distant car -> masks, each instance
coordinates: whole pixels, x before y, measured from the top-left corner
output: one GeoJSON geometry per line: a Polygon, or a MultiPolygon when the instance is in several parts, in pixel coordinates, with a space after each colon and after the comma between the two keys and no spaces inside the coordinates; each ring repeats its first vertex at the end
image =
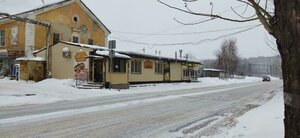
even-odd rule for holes
{"type": "Polygon", "coordinates": [[[262,80],[263,81],[271,81],[270,77],[268,76],[264,76],[262,80]]]}

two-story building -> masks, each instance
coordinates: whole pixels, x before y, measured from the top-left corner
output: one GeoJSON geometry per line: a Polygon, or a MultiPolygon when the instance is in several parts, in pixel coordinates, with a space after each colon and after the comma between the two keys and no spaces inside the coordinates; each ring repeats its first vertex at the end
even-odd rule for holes
{"type": "MultiPolygon", "coordinates": [[[[51,24],[50,30],[46,27],[25,22],[19,20],[15,20],[5,17],[0,19],[0,76],[10,74],[12,70],[12,65],[15,64],[15,59],[18,57],[30,57],[32,52],[32,51],[44,48],[49,41],[49,45],[53,45],[61,41],[66,41],[94,45],[101,47],[106,47],[108,36],[110,32],[106,26],[101,22],[81,0],[62,0],[55,3],[47,5],[17,14],[15,15],[18,17],[32,19],[51,24]]],[[[49,61],[51,58],[51,51],[49,51],[49,61]]],[[[49,72],[51,72],[51,64],[49,64],[49,72]]]]}
{"type": "Polygon", "coordinates": [[[138,53],[127,51],[116,51],[113,58],[110,58],[109,51],[107,47],[108,43],[107,39],[110,32],[105,26],[91,11],[81,0],[61,0],[61,1],[34,9],[16,15],[14,16],[30,19],[52,25],[50,28],[39,25],[33,24],[19,20],[17,21],[10,18],[0,18],[0,75],[12,73],[12,66],[16,63],[20,64],[20,74],[19,78],[23,80],[32,80],[39,81],[45,78],[46,71],[49,76],[58,79],[73,79],[82,81],[91,82],[115,88],[129,88],[129,84],[159,82],[188,82],[194,80],[201,64],[200,62],[185,59],[181,59],[138,53]]]}

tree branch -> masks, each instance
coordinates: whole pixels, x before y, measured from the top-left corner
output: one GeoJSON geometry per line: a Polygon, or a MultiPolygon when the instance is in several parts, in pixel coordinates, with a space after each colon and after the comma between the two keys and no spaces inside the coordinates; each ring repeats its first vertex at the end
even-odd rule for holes
{"type": "Polygon", "coordinates": [[[204,20],[192,23],[185,23],[180,21],[174,17],[174,20],[179,23],[185,25],[194,25],[206,22],[216,19],[217,18],[211,18],[204,20]]]}
{"type": "Polygon", "coordinates": [[[237,15],[241,18],[246,19],[250,19],[254,17],[255,17],[256,14],[253,15],[249,17],[245,17],[238,13],[231,7],[231,10],[237,15]]]}
{"type": "Polygon", "coordinates": [[[253,0],[248,0],[252,5],[251,6],[256,10],[257,7],[259,11],[260,9],[260,13],[261,11],[266,17],[267,15],[268,20],[272,18],[272,15],[271,15],[263,8],[257,3],[253,0]]]}
{"type": "Polygon", "coordinates": [[[273,33],[273,31],[268,21],[272,18],[267,18],[261,13],[264,11],[266,12],[264,9],[262,12],[260,5],[259,5],[253,0],[248,0],[252,5],[252,6],[255,10],[258,18],[263,25],[266,30],[271,34],[273,33]]]}
{"type": "Polygon", "coordinates": [[[258,18],[249,19],[243,20],[232,19],[230,18],[224,17],[217,15],[212,14],[198,13],[193,12],[188,10],[184,10],[180,8],[172,6],[166,3],[161,1],[162,0],[156,0],[160,3],[170,8],[175,9],[182,12],[194,15],[209,17],[222,19],[225,20],[235,22],[247,22],[257,20],[258,18]]]}

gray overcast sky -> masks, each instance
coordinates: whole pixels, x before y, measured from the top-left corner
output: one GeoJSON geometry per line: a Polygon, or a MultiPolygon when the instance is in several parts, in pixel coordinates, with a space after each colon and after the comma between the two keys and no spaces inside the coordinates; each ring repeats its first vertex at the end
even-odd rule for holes
{"type": "MultiPolygon", "coordinates": [[[[220,46],[224,39],[232,38],[236,38],[239,51],[241,57],[272,56],[278,54],[266,45],[266,38],[272,39],[264,29],[260,26],[251,30],[236,35],[224,37],[220,39],[212,41],[207,41],[194,45],[158,46],[152,44],[195,43],[199,42],[206,39],[212,39],[246,29],[250,26],[259,25],[258,21],[243,23],[236,23],[225,21],[218,19],[200,24],[194,25],[183,25],[175,21],[174,18],[187,23],[209,19],[206,17],[202,17],[186,14],[167,7],[159,3],[155,0],[82,0],[111,31],[110,39],[117,39],[117,49],[139,51],[141,52],[144,47],[146,49],[146,53],[150,53],[154,54],[156,50],[162,51],[162,55],[170,56],[174,56],[175,51],[181,49],[186,53],[191,53],[200,59],[204,59],[215,58],[214,53],[220,46]],[[213,32],[206,32],[208,31],[228,29],[242,27],[244,28],[213,32]],[[179,34],[177,33],[189,33],[192,32],[205,32],[207,33],[179,34]],[[167,34],[178,34],[176,35],[165,35],[167,34]],[[139,34],[131,34],[133,33],[141,33],[139,34]],[[136,44],[138,43],[146,43],[144,44],[136,44]]],[[[210,2],[213,2],[213,13],[235,18],[239,19],[230,9],[231,5],[238,12],[242,13],[246,7],[241,3],[239,3],[234,0],[214,0],[205,0],[195,3],[190,3],[189,6],[192,10],[196,11],[209,13],[211,11],[210,2]]],[[[0,0],[0,12],[18,13],[31,7],[37,7],[42,5],[41,0],[0,0]]],[[[163,0],[166,2],[179,7],[184,7],[182,0],[163,0]]],[[[251,16],[254,12],[250,10],[243,15],[247,16],[251,16]]],[[[58,0],[43,0],[48,3],[58,0]]]]}

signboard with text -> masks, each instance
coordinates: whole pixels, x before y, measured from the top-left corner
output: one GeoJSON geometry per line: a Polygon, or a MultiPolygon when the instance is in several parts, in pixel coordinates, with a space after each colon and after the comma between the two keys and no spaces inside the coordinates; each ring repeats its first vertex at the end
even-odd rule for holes
{"type": "Polygon", "coordinates": [[[149,60],[145,60],[144,63],[144,68],[147,69],[153,69],[153,62],[149,60]]]}

